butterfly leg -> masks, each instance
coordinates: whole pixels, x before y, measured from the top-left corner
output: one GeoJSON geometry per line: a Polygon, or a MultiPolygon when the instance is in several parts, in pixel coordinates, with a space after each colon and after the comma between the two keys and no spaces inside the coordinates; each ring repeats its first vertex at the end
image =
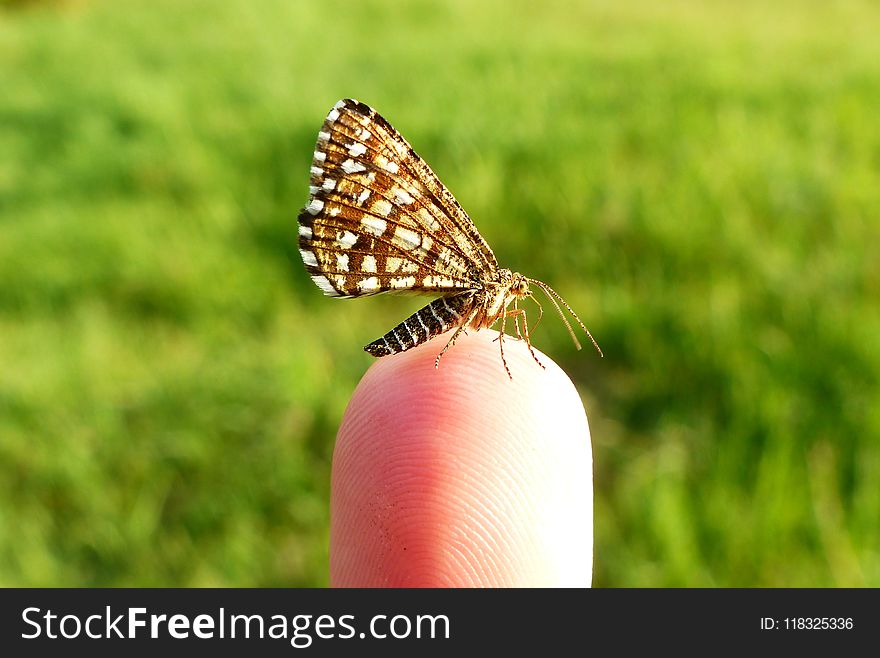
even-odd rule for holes
{"type": "Polygon", "coordinates": [[[514,311],[505,311],[505,313],[502,317],[502,326],[498,337],[494,339],[496,341],[500,339],[505,330],[506,320],[507,317],[514,317],[514,321],[517,340],[524,340],[521,330],[520,330],[518,314],[516,312],[518,308],[518,304],[515,298],[513,302],[514,307],[514,311]]]}
{"type": "MultiPolygon", "coordinates": [[[[518,339],[524,340],[523,334],[520,329],[519,320],[519,314],[518,299],[514,299],[514,320],[517,333],[518,339]]],[[[526,332],[528,332],[528,328],[524,323],[524,328],[526,332]]],[[[522,318],[525,324],[525,317],[522,318]]]]}
{"type": "Polygon", "coordinates": [[[506,372],[511,380],[513,379],[504,354],[503,344],[505,333],[505,327],[508,314],[506,311],[502,316],[502,325],[498,336],[496,339],[499,343],[502,362],[506,372]]]}
{"type": "Polygon", "coordinates": [[[457,327],[452,336],[437,356],[435,360],[435,369],[439,369],[440,360],[443,355],[449,348],[453,346],[455,341],[458,337],[466,328],[476,316],[480,310],[479,307],[475,307],[467,316],[465,320],[457,327]]]}
{"type": "MultiPolygon", "coordinates": [[[[537,319],[532,326],[532,332],[536,329],[540,322],[543,316],[543,307],[537,299],[533,295],[528,295],[531,297],[538,307],[539,315],[537,319]]],[[[526,332],[529,333],[528,327],[526,327],[526,332]]]]}
{"type": "MultiPolygon", "coordinates": [[[[504,318],[509,317],[513,317],[516,324],[518,333],[519,333],[519,318],[522,317],[523,331],[520,335],[525,341],[529,351],[533,359],[538,365],[544,369],[546,368],[537,357],[530,342],[530,333],[528,328],[526,311],[515,307],[513,310],[506,311],[504,318]]],[[[538,320],[540,322],[540,314],[538,320]]],[[[535,324],[537,326],[537,320],[535,324]]]]}

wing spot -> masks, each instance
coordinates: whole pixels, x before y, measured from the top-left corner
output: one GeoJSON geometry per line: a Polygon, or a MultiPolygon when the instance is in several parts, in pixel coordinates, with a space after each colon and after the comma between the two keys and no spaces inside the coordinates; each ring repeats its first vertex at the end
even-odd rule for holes
{"type": "Polygon", "coordinates": [[[299,255],[302,256],[303,262],[310,267],[318,267],[318,260],[315,256],[315,252],[311,251],[307,249],[299,249],[299,255]]]}
{"type": "Polygon", "coordinates": [[[315,254],[311,251],[303,249],[300,249],[300,253],[303,261],[307,266],[314,267],[318,265],[315,254]]]}
{"type": "Polygon", "coordinates": [[[380,199],[375,202],[372,209],[375,212],[386,217],[390,214],[393,208],[392,204],[385,199],[380,199]]]}
{"type": "Polygon", "coordinates": [[[445,264],[445,265],[465,272],[467,269],[461,258],[455,254],[448,248],[444,247],[439,253],[436,262],[445,264]]]}
{"type": "MultiPolygon", "coordinates": [[[[313,158],[315,162],[319,162],[323,163],[326,159],[326,153],[316,150],[313,155],[313,158]]],[[[321,174],[316,174],[319,175],[321,174]]]]}
{"type": "Polygon", "coordinates": [[[353,157],[358,157],[366,153],[367,149],[365,145],[358,142],[354,142],[348,146],[348,153],[353,157]]]}
{"type": "Polygon", "coordinates": [[[442,288],[465,287],[461,284],[456,282],[450,278],[437,275],[428,275],[423,280],[422,285],[427,288],[442,288]]]}
{"type": "MultiPolygon", "coordinates": [[[[319,131],[318,136],[318,143],[326,143],[329,141],[330,137],[330,133],[323,131],[319,131]]],[[[317,156],[317,151],[316,154],[317,156]]]]}
{"type": "Polygon", "coordinates": [[[400,205],[408,205],[414,202],[413,198],[407,191],[400,188],[395,188],[393,192],[396,203],[400,205]]]}
{"type": "Polygon", "coordinates": [[[337,273],[335,274],[329,275],[332,281],[337,289],[345,291],[347,288],[348,281],[346,275],[337,273]]]}
{"type": "Polygon", "coordinates": [[[306,208],[307,212],[312,215],[316,215],[323,209],[324,203],[322,200],[316,199],[312,199],[306,208]]]}
{"type": "Polygon", "coordinates": [[[370,216],[361,218],[361,222],[364,227],[364,231],[378,237],[382,235],[385,231],[388,223],[383,219],[370,216]]]}
{"type": "Polygon", "coordinates": [[[361,193],[357,198],[357,204],[362,205],[368,199],[371,193],[370,189],[364,189],[361,193]]]}
{"type": "Polygon", "coordinates": [[[299,236],[303,237],[304,239],[311,240],[313,236],[313,233],[311,227],[300,224],[298,230],[299,236]]]}
{"type": "Polygon", "coordinates": [[[343,171],[347,174],[351,174],[361,172],[366,170],[366,167],[362,164],[351,159],[347,159],[349,160],[344,161],[341,166],[343,171]]]}
{"type": "Polygon", "coordinates": [[[374,291],[379,289],[379,281],[378,277],[372,277],[366,278],[358,281],[357,286],[361,291],[366,292],[374,291]]]}
{"type": "Polygon", "coordinates": [[[332,296],[339,296],[338,292],[326,277],[320,274],[315,274],[310,276],[314,283],[322,290],[325,295],[332,296]]]}
{"type": "Polygon", "coordinates": [[[393,242],[403,249],[410,250],[417,248],[421,243],[421,236],[417,232],[399,225],[395,230],[393,242]]]}
{"type": "Polygon", "coordinates": [[[349,254],[337,254],[337,269],[344,272],[349,272],[349,254]]]}
{"type": "Polygon", "coordinates": [[[363,258],[361,269],[363,272],[372,273],[377,273],[377,265],[376,261],[375,256],[371,255],[365,255],[363,258]]]}
{"type": "Polygon", "coordinates": [[[323,190],[329,192],[334,190],[336,185],[336,180],[328,178],[324,180],[322,186],[323,190]]]}
{"type": "Polygon", "coordinates": [[[350,249],[354,245],[357,240],[357,236],[349,231],[341,230],[337,232],[335,241],[338,246],[344,249],[350,249]]]}
{"type": "Polygon", "coordinates": [[[415,287],[416,279],[413,275],[408,277],[397,277],[390,279],[390,287],[397,289],[410,289],[415,287]]]}
{"type": "Polygon", "coordinates": [[[435,232],[440,228],[440,224],[431,214],[426,208],[419,208],[416,214],[419,219],[427,228],[430,232],[435,232]]]}

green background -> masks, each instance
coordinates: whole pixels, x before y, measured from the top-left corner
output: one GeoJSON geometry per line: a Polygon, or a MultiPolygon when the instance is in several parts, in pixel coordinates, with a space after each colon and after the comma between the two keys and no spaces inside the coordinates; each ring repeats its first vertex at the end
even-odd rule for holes
{"type": "Polygon", "coordinates": [[[296,247],[296,214],[307,198],[308,170],[317,130],[335,100],[350,95],[374,106],[412,142],[470,213],[503,265],[548,282],[577,310],[606,352],[575,351],[560,323],[548,315],[535,339],[574,379],[590,416],[596,464],[596,586],[880,586],[880,38],[880,7],[870,2],[487,2],[87,1],[51,3],[3,2],[0,10],[0,585],[318,586],[327,584],[328,488],[334,434],[349,396],[372,359],[360,349],[414,309],[421,300],[389,297],[343,303],[323,297],[305,274],[296,247]]]}

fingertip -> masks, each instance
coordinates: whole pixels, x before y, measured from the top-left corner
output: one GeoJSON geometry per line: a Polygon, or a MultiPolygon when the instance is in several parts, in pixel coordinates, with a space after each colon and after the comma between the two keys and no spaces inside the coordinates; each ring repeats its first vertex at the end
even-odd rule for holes
{"type": "Polygon", "coordinates": [[[543,368],[537,365],[523,343],[507,337],[503,347],[513,378],[509,378],[502,365],[495,332],[486,331],[460,337],[435,370],[434,360],[444,338],[374,363],[357,387],[339,429],[333,463],[331,541],[331,583],[340,586],[586,586],[590,584],[592,560],[592,465],[588,424],[579,395],[568,377],[553,361],[538,352],[543,368]]]}

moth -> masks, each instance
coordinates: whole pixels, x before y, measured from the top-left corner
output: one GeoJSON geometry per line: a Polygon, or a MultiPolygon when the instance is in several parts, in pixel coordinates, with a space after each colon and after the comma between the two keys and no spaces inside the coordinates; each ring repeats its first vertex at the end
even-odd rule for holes
{"type": "Polygon", "coordinates": [[[342,99],[330,110],[319,132],[310,172],[309,201],[299,215],[299,250],[306,269],[323,294],[346,299],[388,292],[407,292],[439,296],[378,339],[363,347],[371,356],[380,357],[406,351],[454,328],[450,338],[436,356],[434,368],[465,328],[483,329],[501,322],[498,340],[503,367],[512,380],[504,352],[506,321],[513,320],[517,337],[525,342],[535,362],[543,368],[532,347],[526,313],[519,303],[530,297],[540,309],[534,329],[544,312],[532,289],[541,289],[557,310],[577,348],[582,348],[561,307],[567,310],[601,354],[601,349],[571,307],[548,284],[498,266],[494,253],[455,198],[397,130],[371,107],[352,99],[342,99]]]}

